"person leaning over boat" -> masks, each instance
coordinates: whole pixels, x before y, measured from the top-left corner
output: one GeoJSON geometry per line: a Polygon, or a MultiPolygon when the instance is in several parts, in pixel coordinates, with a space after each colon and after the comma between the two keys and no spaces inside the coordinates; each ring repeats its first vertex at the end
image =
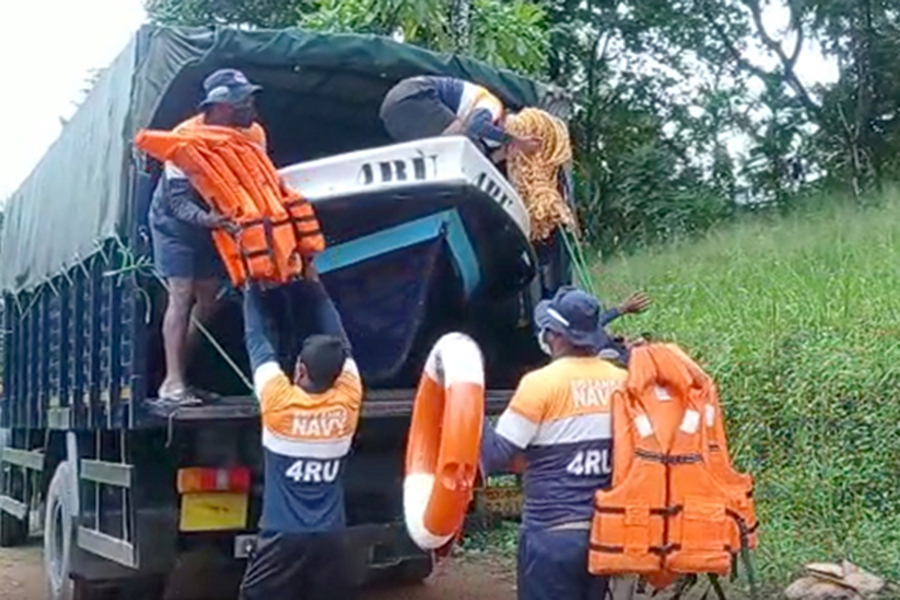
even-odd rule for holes
{"type": "Polygon", "coordinates": [[[380,116],[385,128],[394,141],[403,142],[445,135],[465,135],[496,162],[500,160],[505,149],[510,147],[529,153],[539,150],[541,142],[536,138],[515,137],[504,129],[506,110],[501,100],[484,87],[458,78],[435,76],[418,76],[402,80],[387,92],[380,109],[380,116]]]}
{"type": "Polygon", "coordinates": [[[257,287],[249,285],[244,294],[245,341],[253,372],[254,385],[262,417],[265,470],[262,519],[257,546],[251,557],[241,587],[240,600],[275,600],[298,597],[314,600],[344,600],[353,594],[346,569],[345,518],[343,468],[357,426],[363,395],[361,379],[338,314],[321,284],[313,279],[294,283],[303,288],[305,310],[332,313],[327,319],[336,329],[337,334],[314,334],[304,340],[291,382],[279,366],[268,325],[272,321],[257,287]]]}
{"type": "Polygon", "coordinates": [[[517,456],[524,454],[524,504],[517,562],[517,595],[520,600],[597,600],[605,597],[609,579],[590,575],[587,569],[590,524],[593,512],[593,498],[595,490],[610,487],[612,474],[610,397],[624,382],[627,373],[597,355],[609,342],[602,326],[599,301],[585,291],[565,285],[551,299],[539,302],[534,315],[541,346],[551,358],[550,364],[523,377],[507,407],[498,420],[495,430],[486,419],[481,450],[482,474],[504,472],[517,456]]]}
{"type": "MultiPolygon", "coordinates": [[[[211,317],[217,305],[217,296],[225,275],[224,267],[213,243],[211,232],[218,228],[234,230],[236,226],[205,204],[184,173],[171,162],[167,162],[151,202],[149,221],[151,227],[155,268],[167,282],[168,300],[162,328],[165,355],[166,375],[158,391],[159,401],[182,405],[198,403],[212,395],[188,387],[186,380],[186,364],[189,347],[198,342],[198,331],[190,315],[202,323],[211,317]]],[[[266,134],[261,125],[255,122],[254,94],[262,88],[250,83],[242,72],[232,69],[220,69],[209,75],[203,83],[206,96],[200,107],[200,114],[178,125],[173,131],[186,131],[199,125],[216,125],[236,128],[260,146],[266,147],[266,134]]]]}

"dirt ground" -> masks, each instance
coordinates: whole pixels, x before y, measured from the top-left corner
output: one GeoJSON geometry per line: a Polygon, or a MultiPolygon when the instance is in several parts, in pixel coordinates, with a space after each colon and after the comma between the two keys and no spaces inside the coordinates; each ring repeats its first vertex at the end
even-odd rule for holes
{"type": "MultiPolygon", "coordinates": [[[[405,586],[387,586],[371,587],[360,591],[355,600],[515,600],[516,595],[514,567],[506,561],[478,558],[455,558],[441,564],[425,583],[405,586]]],[[[39,541],[27,547],[12,549],[0,549],[0,600],[45,600],[42,552],[39,541]]],[[[684,596],[684,600],[696,600],[716,597],[711,593],[704,593],[705,588],[701,586],[684,596]]],[[[730,588],[728,597],[737,600],[744,600],[746,595],[730,588]]],[[[650,600],[649,596],[635,594],[633,600],[650,600]]],[[[663,592],[657,599],[671,598],[670,594],[663,592]]],[[[762,598],[776,597],[776,595],[762,594],[762,598]]]]}
{"type": "Polygon", "coordinates": [[[40,600],[44,599],[43,584],[43,567],[41,549],[38,545],[11,550],[0,548],[0,598],[11,600],[40,600]]]}
{"type": "MultiPolygon", "coordinates": [[[[488,598],[495,600],[515,600],[515,583],[514,574],[498,564],[460,560],[440,565],[437,571],[423,584],[401,587],[381,587],[362,591],[358,596],[358,600],[481,600],[488,598]]],[[[42,552],[39,544],[23,548],[0,549],[0,600],[44,600],[42,552]]]]}

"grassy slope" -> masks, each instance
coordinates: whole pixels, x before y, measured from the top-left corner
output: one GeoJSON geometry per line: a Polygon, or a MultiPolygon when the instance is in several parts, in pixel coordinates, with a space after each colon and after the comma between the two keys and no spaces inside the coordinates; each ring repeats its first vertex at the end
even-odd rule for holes
{"type": "Polygon", "coordinates": [[[804,561],[847,557],[895,579],[900,577],[900,402],[900,201],[900,197],[866,213],[838,208],[812,216],[739,226],[713,235],[699,243],[665,248],[595,268],[594,284],[604,298],[619,300],[636,287],[648,290],[656,303],[645,316],[623,318],[614,327],[635,333],[647,331],[679,343],[702,362],[719,383],[729,425],[729,443],[739,465],[755,474],[762,523],[761,544],[756,560],[764,578],[771,582],[784,580],[804,561]]]}

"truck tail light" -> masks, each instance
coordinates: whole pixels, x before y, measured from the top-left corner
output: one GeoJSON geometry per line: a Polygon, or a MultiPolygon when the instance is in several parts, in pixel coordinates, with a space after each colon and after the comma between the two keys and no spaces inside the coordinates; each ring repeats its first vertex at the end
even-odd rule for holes
{"type": "Polygon", "coordinates": [[[208,468],[195,467],[179,469],[177,473],[177,489],[179,494],[202,492],[250,492],[251,474],[249,469],[245,467],[225,468],[208,468]]]}

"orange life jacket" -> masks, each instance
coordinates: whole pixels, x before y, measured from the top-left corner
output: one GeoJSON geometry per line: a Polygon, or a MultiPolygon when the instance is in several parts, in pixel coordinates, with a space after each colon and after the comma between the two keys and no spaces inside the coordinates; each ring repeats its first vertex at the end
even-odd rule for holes
{"type": "Polygon", "coordinates": [[[595,511],[592,523],[588,571],[596,575],[631,573],[646,575],[656,587],[663,587],[681,573],[706,573],[725,574],[730,570],[732,555],[743,547],[755,546],[756,519],[752,499],[752,477],[733,470],[727,452],[721,410],[712,380],[675,345],[651,344],[633,348],[625,387],[613,399],[614,452],[613,488],[595,493],[595,511]]]}
{"type": "MultiPolygon", "coordinates": [[[[736,471],[731,462],[724,426],[724,416],[715,384],[712,378],[678,346],[666,343],[665,347],[680,359],[692,378],[692,392],[704,406],[704,423],[707,434],[707,459],[709,467],[724,484],[734,487],[739,494],[739,505],[737,511],[746,534],[746,544],[749,549],[756,549],[758,541],[757,531],[758,526],[753,499],[753,479],[751,475],[736,471]]],[[[741,543],[735,543],[734,548],[739,548],[741,543]]]]}
{"type": "Polygon", "coordinates": [[[258,125],[245,130],[203,124],[199,117],[180,124],[173,132],[141,130],[135,138],[135,146],[161,161],[170,161],[185,173],[192,185],[211,207],[240,227],[236,237],[223,230],[214,230],[213,239],[231,280],[236,287],[241,287],[248,279],[282,284],[302,274],[308,258],[325,249],[325,243],[313,207],[300,193],[282,184],[275,168],[264,149],[265,135],[258,125]]]}

